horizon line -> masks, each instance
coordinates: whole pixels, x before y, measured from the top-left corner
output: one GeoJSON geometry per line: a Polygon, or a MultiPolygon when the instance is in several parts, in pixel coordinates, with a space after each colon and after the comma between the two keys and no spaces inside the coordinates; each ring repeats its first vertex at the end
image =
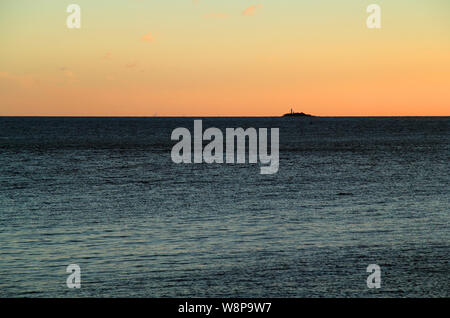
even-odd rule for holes
{"type": "MultiPolygon", "coordinates": [[[[14,117],[19,118],[287,118],[282,115],[252,116],[230,115],[195,115],[172,115],[168,116],[148,115],[0,115],[0,118],[7,117],[5,118],[10,118],[14,117]]],[[[296,119],[301,118],[385,118],[408,117],[450,117],[450,115],[314,115],[306,117],[295,117],[296,119]]]]}

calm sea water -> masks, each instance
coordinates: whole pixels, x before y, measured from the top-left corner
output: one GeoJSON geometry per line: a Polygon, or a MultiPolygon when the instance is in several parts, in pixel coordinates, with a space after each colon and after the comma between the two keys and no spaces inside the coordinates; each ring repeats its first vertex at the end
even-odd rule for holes
{"type": "Polygon", "coordinates": [[[100,297],[160,297],[164,296],[219,297],[450,297],[450,291],[450,191],[450,118],[204,118],[203,127],[280,127],[280,171],[274,175],[260,175],[258,165],[177,165],[172,163],[170,134],[175,127],[193,128],[193,118],[0,118],[0,296],[9,297],[100,297]],[[73,263],[81,267],[81,289],[71,290],[66,287],[66,266],[73,263]],[[381,289],[367,289],[368,264],[378,264],[381,268],[381,289]]]}

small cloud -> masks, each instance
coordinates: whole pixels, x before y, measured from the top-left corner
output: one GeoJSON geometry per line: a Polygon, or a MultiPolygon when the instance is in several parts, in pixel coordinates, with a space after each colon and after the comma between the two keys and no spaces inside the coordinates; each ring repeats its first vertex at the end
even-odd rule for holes
{"type": "Polygon", "coordinates": [[[257,4],[259,5],[253,5],[245,9],[242,13],[243,15],[248,16],[253,16],[256,10],[261,8],[264,6],[261,4],[257,4]]]}
{"type": "Polygon", "coordinates": [[[111,58],[111,54],[112,53],[109,52],[105,53],[105,55],[101,58],[104,59],[106,60],[111,58]]]}
{"type": "Polygon", "coordinates": [[[127,68],[135,68],[137,65],[137,63],[129,63],[124,66],[127,68]]]}
{"type": "Polygon", "coordinates": [[[109,81],[114,81],[115,79],[115,77],[113,76],[108,76],[105,78],[109,81]]]}
{"type": "Polygon", "coordinates": [[[69,78],[71,78],[75,75],[72,74],[74,73],[68,70],[66,70],[65,72],[64,70],[64,75],[69,78]]]}
{"type": "Polygon", "coordinates": [[[229,16],[225,13],[209,13],[205,15],[205,18],[219,19],[223,19],[228,17],[229,16]]]}
{"type": "Polygon", "coordinates": [[[8,72],[0,72],[0,81],[4,81],[6,83],[12,83],[20,86],[24,88],[30,88],[40,84],[41,80],[34,74],[12,74],[8,72]]]}
{"type": "Polygon", "coordinates": [[[23,87],[28,88],[34,86],[40,82],[39,79],[35,78],[35,76],[27,74],[19,75],[11,74],[7,72],[0,72],[0,79],[9,82],[15,83],[23,87]]]}
{"type": "Polygon", "coordinates": [[[74,76],[73,72],[66,67],[65,68],[64,66],[59,68],[62,73],[63,73],[65,77],[69,78],[73,78],[74,76]]]}
{"type": "Polygon", "coordinates": [[[140,39],[144,42],[152,43],[155,40],[154,37],[151,32],[146,34],[140,39]]]}

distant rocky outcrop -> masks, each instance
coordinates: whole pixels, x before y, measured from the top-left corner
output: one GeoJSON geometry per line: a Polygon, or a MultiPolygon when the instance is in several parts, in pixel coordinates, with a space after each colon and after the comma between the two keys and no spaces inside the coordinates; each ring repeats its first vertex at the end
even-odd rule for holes
{"type": "Polygon", "coordinates": [[[301,112],[300,113],[296,112],[294,112],[291,108],[291,112],[289,113],[284,114],[282,117],[315,117],[312,115],[301,112]]]}

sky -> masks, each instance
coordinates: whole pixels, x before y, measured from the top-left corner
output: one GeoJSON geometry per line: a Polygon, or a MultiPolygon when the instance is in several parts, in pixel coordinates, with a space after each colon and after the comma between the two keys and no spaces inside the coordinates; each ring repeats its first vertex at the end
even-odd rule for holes
{"type": "Polygon", "coordinates": [[[0,116],[278,116],[292,109],[320,116],[450,116],[450,1],[446,0],[234,0],[69,0],[0,0],[0,116]],[[369,29],[366,24],[368,6],[374,3],[381,6],[381,29],[369,29]],[[81,29],[69,29],[66,24],[68,6],[73,3],[81,7],[81,29]]]}

